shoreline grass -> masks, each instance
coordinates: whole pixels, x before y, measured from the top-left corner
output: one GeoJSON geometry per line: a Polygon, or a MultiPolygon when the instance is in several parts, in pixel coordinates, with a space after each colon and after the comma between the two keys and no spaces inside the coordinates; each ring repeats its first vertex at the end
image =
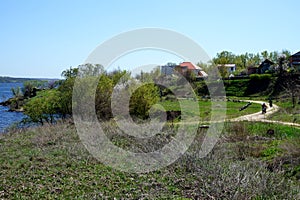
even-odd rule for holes
{"type": "MultiPolygon", "coordinates": [[[[141,174],[132,174],[118,171],[104,165],[92,157],[83,146],[76,133],[74,125],[67,123],[60,123],[55,125],[31,128],[17,133],[9,133],[0,136],[0,181],[0,199],[7,199],[63,199],[148,199],[243,199],[260,199],[281,198],[295,199],[299,198],[299,180],[295,180],[295,176],[290,177],[286,176],[284,170],[271,171],[268,167],[280,157],[275,157],[266,161],[263,156],[250,154],[259,150],[255,145],[262,141],[253,139],[254,135],[268,138],[263,131],[267,125],[262,124],[261,130],[254,127],[259,125],[246,122],[225,124],[224,132],[219,142],[206,158],[200,159],[197,154],[206,131],[205,129],[199,129],[197,136],[187,152],[173,164],[158,171],[141,174]],[[239,138],[234,141],[230,138],[239,138]]],[[[289,141],[275,134],[275,140],[282,140],[282,144],[286,150],[291,146],[284,144],[289,141]]],[[[139,145],[120,141],[124,146],[139,145]]],[[[173,133],[171,129],[165,129],[166,136],[173,133]]],[[[268,148],[269,141],[262,142],[267,145],[264,150],[268,148]]],[[[292,135],[293,140],[300,137],[292,135]]],[[[290,173],[294,173],[291,169],[290,173]]]]}

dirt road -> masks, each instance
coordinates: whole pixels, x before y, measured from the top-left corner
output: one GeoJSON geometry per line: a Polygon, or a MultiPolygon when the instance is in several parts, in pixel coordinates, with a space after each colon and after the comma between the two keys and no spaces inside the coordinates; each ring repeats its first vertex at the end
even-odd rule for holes
{"type": "MultiPolygon", "coordinates": [[[[272,120],[268,120],[267,117],[272,114],[278,111],[279,109],[280,108],[276,105],[274,103],[272,107],[270,107],[268,106],[266,114],[262,114],[262,112],[261,111],[256,113],[251,114],[242,116],[237,118],[227,120],[231,122],[246,121],[258,121],[270,123],[274,123],[286,125],[298,127],[300,127],[300,124],[288,122],[278,121],[272,120]]],[[[258,101],[246,100],[242,100],[245,102],[257,103],[262,105],[264,102],[267,106],[268,104],[269,103],[262,101],[258,101]]]]}

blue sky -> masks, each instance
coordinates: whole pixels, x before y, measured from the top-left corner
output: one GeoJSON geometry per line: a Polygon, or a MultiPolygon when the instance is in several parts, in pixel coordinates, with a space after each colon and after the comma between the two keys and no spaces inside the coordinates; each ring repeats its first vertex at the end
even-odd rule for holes
{"type": "MultiPolygon", "coordinates": [[[[100,44],[111,37],[123,32],[139,28],[150,27],[164,28],[176,31],[189,37],[195,41],[212,57],[222,50],[227,50],[237,54],[248,52],[260,52],[264,50],[273,51],[289,50],[293,53],[300,50],[300,38],[299,13],[300,1],[296,0],[278,1],[265,0],[239,1],[240,0],[218,1],[214,0],[206,1],[194,0],[153,0],[149,1],[135,0],[112,0],[108,1],[94,0],[81,1],[75,0],[28,0],[24,1],[14,0],[0,0],[0,76],[59,78],[63,70],[71,66],[75,67],[84,62],[90,53],[100,44]]],[[[181,61],[173,56],[156,53],[145,52],[140,54],[130,55],[116,62],[115,66],[125,67],[148,64],[163,64],[168,61],[181,61]]]]}

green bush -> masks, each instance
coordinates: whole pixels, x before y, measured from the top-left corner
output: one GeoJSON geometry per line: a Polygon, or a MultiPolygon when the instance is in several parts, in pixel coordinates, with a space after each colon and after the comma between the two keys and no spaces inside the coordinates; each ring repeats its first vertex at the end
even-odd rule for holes
{"type": "Polygon", "coordinates": [[[136,90],[135,91],[132,95],[130,101],[129,110],[130,108],[130,114],[134,116],[138,117],[142,119],[147,119],[149,116],[149,111],[151,107],[159,101],[159,91],[158,87],[154,84],[146,84],[136,90]]]}
{"type": "Polygon", "coordinates": [[[232,80],[226,81],[224,82],[225,86],[226,94],[228,96],[244,96],[245,92],[246,91],[249,84],[249,79],[243,79],[239,80],[232,80]]]}
{"type": "Polygon", "coordinates": [[[270,80],[272,76],[271,74],[251,74],[250,76],[250,80],[270,80]]]}
{"type": "Polygon", "coordinates": [[[45,122],[49,123],[53,123],[55,119],[55,115],[60,113],[61,105],[61,95],[59,91],[55,89],[51,89],[53,90],[48,90],[40,92],[37,96],[32,98],[25,104],[24,109],[24,113],[29,117],[29,121],[34,122],[38,122],[42,124],[45,122]]]}
{"type": "MultiPolygon", "coordinates": [[[[245,95],[249,95],[254,94],[265,92],[269,89],[271,88],[270,85],[272,81],[272,75],[270,74],[252,74],[251,76],[250,74],[250,79],[249,84],[245,92],[245,95]]],[[[271,92],[273,91],[268,91],[271,92]]]]}

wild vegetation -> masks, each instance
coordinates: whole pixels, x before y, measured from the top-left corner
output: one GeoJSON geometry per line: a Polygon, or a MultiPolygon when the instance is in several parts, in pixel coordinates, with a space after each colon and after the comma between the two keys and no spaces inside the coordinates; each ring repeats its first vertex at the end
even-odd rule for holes
{"type": "MultiPolygon", "coordinates": [[[[79,139],[74,126],[69,123],[60,123],[55,125],[32,128],[24,132],[20,130],[0,137],[0,166],[1,170],[0,197],[4,199],[38,199],[45,198],[72,199],[76,198],[81,199],[182,199],[299,199],[299,155],[300,151],[299,144],[299,137],[293,128],[277,125],[245,122],[241,123],[227,123],[220,141],[206,158],[200,158],[197,153],[207,129],[199,129],[194,142],[186,153],[174,163],[169,166],[151,173],[136,174],[121,172],[104,165],[92,157],[86,150],[79,139]],[[265,132],[271,127],[276,131],[272,137],[265,132]]],[[[169,141],[168,137],[174,133],[174,128],[168,127],[149,141],[137,140],[129,136],[116,134],[113,123],[107,122],[106,128],[110,130],[108,136],[115,144],[122,148],[141,152],[147,152],[157,148],[169,141]]]]}
{"type": "Polygon", "coordinates": [[[298,103],[294,105],[289,98],[283,98],[275,101],[276,104],[280,107],[279,111],[273,114],[269,117],[269,119],[277,121],[291,122],[294,123],[300,123],[300,104],[298,103]]]}
{"type": "MultiPolygon", "coordinates": [[[[287,93],[289,98],[291,98],[294,108],[298,101],[297,97],[299,93],[299,80],[297,75],[289,65],[287,58],[292,54],[288,51],[284,50],[281,52],[269,52],[265,51],[256,54],[252,53],[248,53],[236,55],[231,52],[223,51],[217,54],[210,65],[199,64],[202,68],[210,74],[211,69],[221,64],[235,63],[237,67],[236,75],[242,75],[245,70],[250,66],[258,66],[263,59],[268,59],[276,64],[272,67],[273,71],[265,72],[265,74],[253,74],[242,79],[224,80],[224,84],[226,92],[226,96],[236,96],[240,97],[249,96],[262,96],[272,98],[280,95],[283,91],[287,93]]],[[[45,122],[53,121],[53,116],[49,117],[49,113],[53,113],[58,117],[66,117],[72,115],[72,98],[74,82],[78,73],[78,68],[71,68],[62,72],[63,80],[52,82],[46,86],[37,81],[28,81],[24,83],[22,94],[18,88],[13,89],[14,97],[4,105],[10,105],[11,110],[25,110],[25,114],[29,116],[28,120],[41,123],[45,122]],[[35,108],[29,108],[36,103],[28,103],[24,107],[25,102],[34,101],[39,105],[39,100],[33,100],[40,98],[47,98],[47,92],[41,93],[37,97],[37,91],[46,88],[58,91],[50,93],[56,93],[56,99],[52,98],[54,104],[59,101],[59,105],[47,105],[47,111],[39,111],[40,114],[36,114],[35,108]]],[[[87,75],[92,76],[98,75],[99,81],[96,90],[96,96],[95,101],[98,119],[111,119],[110,107],[111,103],[110,95],[116,85],[121,81],[125,82],[131,79],[131,82],[138,80],[137,84],[150,81],[158,78],[160,73],[158,68],[150,73],[140,73],[134,80],[127,71],[116,70],[112,72],[106,72],[101,65],[92,65],[88,64],[84,66],[79,66],[82,72],[86,77],[85,81],[89,82],[87,75]]],[[[164,97],[173,96],[170,91],[158,85],[153,85],[149,84],[148,87],[142,87],[138,89],[132,97],[130,104],[130,109],[131,115],[135,115],[143,119],[147,118],[149,114],[148,111],[151,106],[155,104],[164,97]],[[145,94],[151,94],[147,99],[145,94]]],[[[201,80],[195,80],[192,75],[187,77],[197,96],[209,96],[208,85],[215,85],[216,81],[209,82],[201,80]]],[[[39,106],[45,110],[45,104],[51,104],[50,100],[45,100],[44,106],[39,106]]],[[[179,79],[174,85],[178,85],[182,84],[179,79]]],[[[220,69],[222,77],[227,77],[227,75],[222,76],[222,70],[220,69]]],[[[86,92],[83,87],[83,92],[86,92]]]]}
{"type": "MultiPolygon", "coordinates": [[[[89,86],[96,77],[98,82],[96,88],[95,105],[97,117],[102,120],[109,120],[112,118],[111,105],[112,107],[111,97],[114,87],[119,83],[118,87],[125,87],[128,80],[133,88],[144,82],[147,84],[140,87],[131,94],[129,106],[130,115],[135,119],[145,119],[149,118],[149,109],[154,105],[160,105],[168,111],[180,111],[180,107],[177,99],[171,91],[172,90],[151,83],[151,80],[158,77],[157,70],[150,73],[145,73],[138,79],[132,79],[127,71],[121,71],[117,70],[109,73],[104,71],[100,65],[96,66],[88,65],[85,73],[95,73],[100,75],[94,76],[88,76],[79,80],[82,86],[78,92],[81,101],[87,101],[92,98],[93,91],[89,86]],[[82,100],[85,95],[86,100],[82,100]]],[[[37,122],[42,124],[55,122],[59,118],[65,118],[72,115],[72,108],[73,88],[78,71],[78,68],[71,68],[61,73],[65,77],[65,81],[59,83],[57,87],[51,89],[40,91],[25,101],[24,109],[25,113],[28,117],[26,120],[32,122],[37,122]]],[[[262,90],[254,87],[255,83],[261,83],[263,84],[271,82],[271,76],[263,75],[251,76],[249,80],[234,80],[225,84],[227,94],[235,94],[235,96],[241,96],[250,93],[256,93],[262,90]],[[236,82],[246,83],[244,87],[236,82]]],[[[205,81],[199,81],[191,83],[198,98],[200,111],[200,117],[204,120],[210,120],[210,99],[206,98],[209,94],[205,81]]],[[[251,113],[258,112],[260,108],[259,105],[251,105],[247,110],[239,111],[246,103],[242,102],[227,101],[227,111],[220,108],[218,112],[227,112],[227,118],[232,118],[251,113]]],[[[119,110],[123,109],[122,97],[119,97],[117,102],[113,105],[119,110]]],[[[190,108],[190,115],[196,114],[194,108],[190,108]]],[[[180,87],[174,89],[182,93],[180,87]]],[[[180,101],[194,101],[190,99],[180,101]]],[[[174,85],[178,85],[176,82],[174,85]]]]}
{"type": "MultiPolygon", "coordinates": [[[[197,97],[192,98],[180,86],[183,80],[176,80],[171,88],[166,88],[152,81],[161,79],[158,69],[148,73],[143,72],[134,78],[127,71],[119,70],[108,72],[100,65],[87,64],[78,68],[70,68],[61,73],[65,80],[51,83],[47,87],[37,82],[26,82],[23,89],[19,88],[12,89],[14,96],[11,105],[17,108],[23,108],[28,121],[44,125],[23,129],[12,129],[0,136],[0,199],[145,199],[300,199],[300,127],[282,125],[274,123],[252,122],[225,122],[225,127],[217,143],[207,157],[199,158],[199,151],[207,132],[207,126],[200,126],[191,146],[176,162],[162,169],[153,172],[138,174],[118,171],[99,162],[87,151],[77,135],[72,118],[73,110],[85,109],[92,98],[95,103],[96,117],[101,121],[107,137],[118,147],[134,152],[152,152],[169,143],[175,135],[181,120],[180,114],[180,101],[188,105],[198,100],[200,118],[204,124],[211,120],[211,103],[222,104],[226,101],[226,111],[221,105],[215,112],[225,113],[228,119],[260,111],[262,105],[252,104],[245,109],[240,109],[249,103],[238,100],[247,99],[271,100],[280,107],[279,112],[269,115],[267,119],[299,123],[299,81],[297,76],[287,72],[275,74],[255,74],[243,79],[224,80],[227,99],[221,98],[213,102],[209,97],[208,84],[216,85],[218,81],[195,81],[192,76],[188,80],[197,97]],[[117,96],[118,102],[112,101],[112,94],[117,89],[121,95],[129,93],[129,114],[137,122],[149,119],[150,115],[158,111],[179,113],[175,118],[164,124],[163,129],[152,137],[144,139],[131,137],[119,130],[113,118],[112,106],[122,111],[124,104],[122,99],[117,96]],[[184,98],[178,99],[172,91],[177,90],[184,98]],[[90,85],[97,83],[95,89],[90,85]],[[77,83],[77,91],[73,89],[77,83]]],[[[241,70],[248,65],[255,64],[263,57],[283,64],[284,59],[278,58],[278,54],[265,52],[260,55],[248,54],[236,56],[228,52],[219,53],[214,61],[224,63],[236,62],[241,70]]],[[[192,116],[199,112],[194,107],[186,106],[188,115],[192,116]]]]}

